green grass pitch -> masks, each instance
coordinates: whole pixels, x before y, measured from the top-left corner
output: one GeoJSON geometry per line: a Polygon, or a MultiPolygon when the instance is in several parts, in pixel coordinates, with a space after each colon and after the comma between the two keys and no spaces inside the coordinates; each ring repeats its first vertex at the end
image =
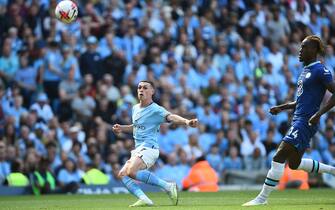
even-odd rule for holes
{"type": "Polygon", "coordinates": [[[209,210],[219,210],[228,209],[226,210],[244,209],[248,210],[255,209],[288,210],[292,209],[297,210],[320,210],[335,209],[335,190],[327,189],[315,189],[307,191],[290,190],[284,191],[279,191],[273,192],[269,200],[269,205],[256,207],[241,207],[241,204],[255,197],[258,192],[254,191],[237,191],[213,193],[194,193],[180,192],[179,206],[171,206],[170,201],[165,193],[148,193],[149,197],[154,201],[155,206],[149,207],[130,208],[127,206],[137,200],[129,194],[107,195],[53,195],[36,197],[32,196],[4,196],[0,197],[0,209],[4,209],[9,210],[13,209],[28,210],[49,210],[54,209],[75,210],[121,210],[125,209],[176,210],[196,210],[200,209],[209,210]]]}

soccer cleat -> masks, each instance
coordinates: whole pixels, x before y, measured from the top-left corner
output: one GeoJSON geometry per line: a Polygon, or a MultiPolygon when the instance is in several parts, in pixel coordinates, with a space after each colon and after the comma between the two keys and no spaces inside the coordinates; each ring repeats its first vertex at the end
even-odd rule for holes
{"type": "Polygon", "coordinates": [[[244,207],[255,206],[263,205],[267,205],[267,200],[264,200],[264,201],[258,198],[256,198],[252,200],[243,204],[242,206],[244,207]]]}
{"type": "Polygon", "coordinates": [[[178,191],[177,184],[175,183],[171,183],[171,185],[168,191],[167,190],[167,194],[168,194],[170,199],[171,199],[173,205],[177,205],[178,203],[178,191]]]}
{"type": "Polygon", "coordinates": [[[140,207],[151,206],[154,204],[152,202],[146,201],[139,199],[139,200],[134,203],[134,204],[128,206],[131,207],[140,207]]]}

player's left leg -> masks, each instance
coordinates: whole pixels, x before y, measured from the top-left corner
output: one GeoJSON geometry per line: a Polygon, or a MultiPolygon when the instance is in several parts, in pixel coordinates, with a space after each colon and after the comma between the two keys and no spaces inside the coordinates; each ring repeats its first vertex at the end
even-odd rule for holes
{"type": "Polygon", "coordinates": [[[292,154],[290,158],[289,156],[289,167],[292,169],[303,170],[309,173],[328,173],[334,175],[335,175],[335,167],[321,163],[318,161],[312,159],[302,158],[303,154],[304,153],[297,155],[296,154],[292,154]]]}
{"type": "Polygon", "coordinates": [[[176,205],[178,204],[178,192],[176,183],[172,182],[174,183],[166,182],[165,180],[161,179],[151,172],[147,170],[141,170],[137,172],[136,175],[135,179],[151,185],[160,187],[162,189],[167,192],[173,204],[176,205]]]}

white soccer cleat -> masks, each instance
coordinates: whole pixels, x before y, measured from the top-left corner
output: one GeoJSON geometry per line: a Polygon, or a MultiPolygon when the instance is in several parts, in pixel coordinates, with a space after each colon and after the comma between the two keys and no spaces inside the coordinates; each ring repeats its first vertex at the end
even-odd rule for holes
{"type": "Polygon", "coordinates": [[[167,190],[167,194],[168,194],[170,199],[171,199],[173,205],[177,205],[178,203],[178,191],[177,184],[175,183],[171,183],[171,185],[168,191],[167,190]]]}
{"type": "Polygon", "coordinates": [[[140,199],[139,200],[134,203],[134,204],[128,206],[131,207],[139,207],[152,206],[153,204],[153,202],[148,200],[149,201],[145,201],[140,199]]]}
{"type": "Polygon", "coordinates": [[[267,205],[267,200],[264,200],[264,201],[258,198],[256,198],[252,200],[243,204],[242,206],[244,207],[255,206],[263,205],[267,205]]]}

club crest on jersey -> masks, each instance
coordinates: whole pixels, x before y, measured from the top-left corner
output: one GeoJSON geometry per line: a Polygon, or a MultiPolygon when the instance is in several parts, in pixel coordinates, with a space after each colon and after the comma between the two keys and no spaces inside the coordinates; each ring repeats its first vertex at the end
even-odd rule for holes
{"type": "Polygon", "coordinates": [[[324,74],[326,75],[327,74],[331,74],[329,70],[326,68],[324,68],[324,74]]]}
{"type": "Polygon", "coordinates": [[[309,71],[305,76],[306,79],[310,78],[311,74],[309,71]]]}

